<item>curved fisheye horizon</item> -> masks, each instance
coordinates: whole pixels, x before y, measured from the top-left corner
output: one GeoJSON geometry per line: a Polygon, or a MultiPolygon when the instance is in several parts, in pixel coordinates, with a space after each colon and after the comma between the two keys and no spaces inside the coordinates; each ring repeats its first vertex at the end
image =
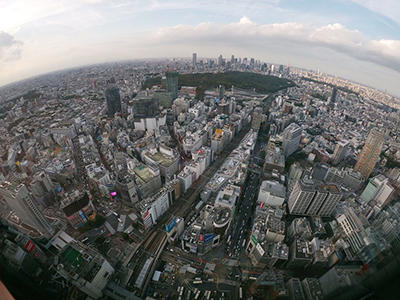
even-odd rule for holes
{"type": "MultiPolygon", "coordinates": [[[[148,57],[138,58],[124,59],[112,61],[102,61],[89,64],[74,65],[69,67],[58,69],[50,70],[46,72],[37,74],[4,84],[0,86],[0,89],[19,84],[20,82],[32,80],[36,78],[44,76],[48,76],[55,73],[61,73],[66,72],[77,69],[82,69],[95,66],[126,63],[139,62],[165,61],[171,63],[172,66],[175,60],[180,60],[190,62],[192,58],[188,56],[176,57],[148,57]]],[[[318,68],[315,70],[309,68],[292,65],[287,64],[286,67],[291,67],[295,69],[301,70],[305,72],[315,72],[319,74],[328,76],[332,78],[336,78],[347,81],[351,83],[355,84],[369,88],[385,93],[390,96],[398,98],[396,95],[389,92],[387,90],[378,88],[370,85],[333,74],[324,71],[318,68]]],[[[198,56],[199,59],[209,60],[218,59],[213,57],[204,57],[198,56]]],[[[271,65],[280,66],[281,64],[274,62],[265,62],[271,65]]],[[[169,66],[167,64],[166,68],[169,66]]]]}
{"type": "Polygon", "coordinates": [[[400,290],[400,2],[395,0],[53,0],[0,0],[0,300],[337,300],[397,300],[400,290]]]}
{"type": "Polygon", "coordinates": [[[353,1],[330,0],[321,2],[313,0],[299,2],[282,0],[226,2],[217,0],[212,4],[208,1],[150,1],[52,1],[40,0],[34,5],[26,5],[24,1],[1,2],[0,9],[0,86],[48,72],[83,65],[149,57],[182,57],[194,51],[201,53],[203,57],[214,57],[220,53],[226,56],[233,54],[243,57],[250,56],[268,62],[315,70],[357,82],[400,96],[397,79],[400,69],[400,45],[399,2],[392,0],[384,0],[381,6],[372,1],[357,0],[353,1]]]}

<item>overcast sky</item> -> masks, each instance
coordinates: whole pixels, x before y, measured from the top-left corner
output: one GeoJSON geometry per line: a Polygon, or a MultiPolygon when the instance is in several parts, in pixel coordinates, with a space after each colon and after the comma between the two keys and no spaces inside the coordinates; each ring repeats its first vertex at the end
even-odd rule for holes
{"type": "Polygon", "coordinates": [[[189,57],[194,51],[201,57],[232,56],[253,57],[264,61],[308,68],[339,76],[387,91],[400,97],[400,0],[234,0],[230,1],[214,0],[146,0],[0,0],[0,85],[50,71],[87,64],[127,59],[161,57],[189,57]]]}

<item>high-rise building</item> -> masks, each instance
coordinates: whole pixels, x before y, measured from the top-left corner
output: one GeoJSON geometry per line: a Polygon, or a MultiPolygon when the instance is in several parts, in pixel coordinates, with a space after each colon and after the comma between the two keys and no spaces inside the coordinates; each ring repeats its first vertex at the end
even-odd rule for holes
{"type": "Polygon", "coordinates": [[[219,85],[217,89],[219,99],[223,99],[225,94],[225,89],[224,85],[219,85]]]}
{"type": "Polygon", "coordinates": [[[252,115],[252,123],[251,125],[254,130],[259,130],[262,122],[264,121],[265,117],[265,115],[264,115],[261,107],[256,107],[253,112],[252,115]]]}
{"type": "Polygon", "coordinates": [[[348,152],[349,146],[350,145],[348,141],[342,141],[338,142],[335,148],[332,159],[334,164],[337,164],[341,162],[346,156],[348,152]]]}
{"type": "Polygon", "coordinates": [[[333,184],[326,184],[318,185],[314,183],[314,181],[308,178],[303,178],[302,180],[298,180],[289,196],[288,204],[290,213],[298,215],[321,216],[331,216],[335,210],[337,204],[342,197],[342,194],[337,186],[333,184]]]}
{"type": "Polygon", "coordinates": [[[192,56],[192,64],[193,68],[196,68],[197,64],[197,53],[193,53],[192,56]]]}
{"type": "Polygon", "coordinates": [[[351,169],[349,169],[345,171],[343,182],[343,185],[349,189],[354,191],[358,191],[364,181],[364,179],[362,175],[358,172],[351,169]]]}
{"type": "Polygon", "coordinates": [[[288,194],[290,194],[293,189],[294,186],[297,181],[300,180],[303,174],[304,169],[302,168],[298,162],[296,162],[292,164],[289,170],[288,181],[288,194]]]}
{"type": "Polygon", "coordinates": [[[223,64],[223,59],[222,55],[219,55],[218,60],[217,59],[218,66],[222,66],[223,64]]]}
{"type": "Polygon", "coordinates": [[[179,73],[175,71],[167,71],[166,74],[167,90],[170,94],[172,98],[173,99],[177,98],[178,92],[178,83],[179,73]]]}
{"type": "Polygon", "coordinates": [[[17,184],[6,181],[0,185],[0,194],[10,207],[21,220],[24,223],[31,226],[36,229],[40,232],[46,235],[49,234],[53,234],[54,230],[45,217],[34,202],[34,200],[32,196],[29,192],[25,184],[17,184]]]}
{"type": "Polygon", "coordinates": [[[330,97],[328,102],[330,107],[332,108],[333,107],[335,102],[336,102],[337,92],[337,88],[335,87],[333,87],[331,97],[330,97]]]}
{"type": "Polygon", "coordinates": [[[370,179],[367,185],[361,194],[360,197],[363,202],[366,203],[370,202],[375,196],[379,190],[385,183],[387,179],[384,175],[380,174],[380,175],[374,177],[370,179]]]}
{"type": "MultiPolygon", "coordinates": [[[[321,216],[331,216],[335,210],[338,203],[342,198],[342,194],[337,186],[333,184],[328,184],[330,185],[323,185],[319,187],[319,191],[323,191],[326,195],[326,197],[320,207],[316,215],[321,216]]],[[[311,215],[309,211],[308,213],[310,215],[311,215]]]]}
{"type": "Polygon", "coordinates": [[[115,113],[120,112],[121,112],[121,102],[119,89],[115,86],[110,86],[112,87],[107,88],[105,92],[106,101],[107,105],[107,115],[110,117],[114,116],[115,113]]]}
{"type": "Polygon", "coordinates": [[[369,235],[364,227],[364,225],[352,207],[347,207],[336,217],[337,221],[341,227],[345,236],[345,241],[349,244],[352,251],[354,255],[358,255],[364,260],[368,260],[370,254],[373,254],[374,252],[368,251],[368,248],[373,247],[374,242],[369,235]]]}
{"type": "Polygon", "coordinates": [[[120,172],[119,171],[117,178],[115,186],[119,194],[123,201],[127,204],[132,204],[137,202],[138,200],[138,195],[135,180],[135,176],[125,170],[120,172]]]}
{"type": "Polygon", "coordinates": [[[289,299],[292,300],[306,300],[306,299],[301,282],[299,278],[290,278],[287,283],[289,291],[289,299]]]}
{"type": "Polygon", "coordinates": [[[382,208],[388,203],[392,196],[394,191],[394,187],[389,183],[389,179],[381,174],[372,178],[371,178],[368,184],[362,193],[360,197],[363,202],[367,203],[374,199],[378,208],[382,208]]]}
{"type": "Polygon", "coordinates": [[[159,112],[159,99],[151,97],[152,96],[139,96],[132,101],[133,115],[135,119],[146,118],[152,118],[157,116],[159,112]]]}
{"type": "Polygon", "coordinates": [[[314,197],[315,193],[315,189],[313,181],[309,179],[305,178],[303,180],[299,180],[295,185],[292,192],[289,196],[288,202],[289,212],[292,214],[297,214],[301,215],[305,214],[314,197]]]}
{"type": "Polygon", "coordinates": [[[358,159],[354,169],[355,171],[359,171],[364,177],[366,180],[370,175],[374,168],[383,146],[384,142],[384,133],[380,132],[376,129],[372,129],[369,134],[363,148],[358,157],[358,159]]]}
{"type": "Polygon", "coordinates": [[[290,156],[290,155],[296,151],[299,145],[302,133],[302,129],[297,124],[293,123],[292,123],[284,130],[283,135],[283,148],[285,156],[286,157],[290,156]]]}

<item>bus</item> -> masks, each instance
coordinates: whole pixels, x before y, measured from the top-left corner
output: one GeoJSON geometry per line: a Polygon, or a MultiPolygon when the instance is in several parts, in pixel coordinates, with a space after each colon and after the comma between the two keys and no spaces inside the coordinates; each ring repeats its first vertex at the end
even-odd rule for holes
{"type": "Polygon", "coordinates": [[[194,283],[192,284],[202,284],[202,280],[196,280],[192,282],[194,283]]]}
{"type": "Polygon", "coordinates": [[[239,290],[239,299],[243,299],[243,294],[242,287],[240,287],[239,290]]]}
{"type": "Polygon", "coordinates": [[[199,290],[196,294],[194,298],[196,300],[199,298],[201,291],[199,290]]]}
{"type": "Polygon", "coordinates": [[[179,296],[182,297],[184,291],[184,287],[182,286],[180,290],[179,296]]]}

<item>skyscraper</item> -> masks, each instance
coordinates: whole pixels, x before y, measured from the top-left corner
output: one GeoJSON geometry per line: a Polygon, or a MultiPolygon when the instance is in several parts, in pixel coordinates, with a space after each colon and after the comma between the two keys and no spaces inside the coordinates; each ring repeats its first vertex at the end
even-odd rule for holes
{"type": "Polygon", "coordinates": [[[166,74],[167,90],[170,94],[172,98],[173,99],[177,98],[178,92],[178,83],[179,73],[175,71],[167,71],[166,74]]]}
{"type": "Polygon", "coordinates": [[[224,98],[225,90],[225,89],[224,85],[219,85],[217,88],[218,96],[220,100],[224,98]]]}
{"type": "Polygon", "coordinates": [[[363,148],[358,157],[358,159],[354,169],[355,171],[359,171],[364,177],[366,180],[370,175],[374,168],[383,146],[384,142],[384,134],[376,129],[372,129],[369,134],[363,148]]]}
{"type": "Polygon", "coordinates": [[[333,163],[336,164],[340,163],[346,156],[349,148],[349,142],[347,141],[341,141],[337,143],[333,154],[333,163]]]}
{"type": "Polygon", "coordinates": [[[0,194],[7,203],[8,205],[21,220],[24,223],[31,226],[39,231],[44,234],[53,234],[54,230],[37,206],[34,202],[33,198],[29,192],[25,184],[18,184],[6,181],[0,185],[0,194]]]}
{"type": "Polygon", "coordinates": [[[330,107],[333,107],[335,102],[336,102],[337,92],[337,88],[335,87],[333,87],[331,97],[330,97],[328,102],[330,107]]]}
{"type": "Polygon", "coordinates": [[[299,180],[295,185],[292,192],[289,196],[288,202],[289,212],[292,214],[304,215],[306,212],[314,197],[315,193],[315,189],[313,181],[309,179],[305,178],[303,180],[299,180]]]}
{"type": "Polygon", "coordinates": [[[196,68],[197,64],[197,53],[193,53],[192,56],[192,64],[193,68],[196,68]]]}
{"type": "Polygon", "coordinates": [[[290,156],[293,153],[297,150],[301,138],[302,130],[297,124],[293,123],[292,123],[284,130],[283,135],[283,148],[285,156],[286,157],[290,156]]]}
{"type": "Polygon", "coordinates": [[[360,196],[361,200],[366,203],[370,202],[371,200],[375,200],[377,207],[381,208],[387,204],[388,200],[390,200],[394,191],[394,187],[389,183],[389,179],[382,174],[378,174],[380,175],[374,177],[370,179],[368,184],[360,196]]]}
{"type": "Polygon", "coordinates": [[[336,208],[337,203],[341,200],[342,194],[337,186],[333,184],[315,184],[314,181],[308,178],[304,178],[302,180],[298,180],[289,196],[288,203],[290,214],[317,216],[331,216],[336,208]]]}
{"type": "Polygon", "coordinates": [[[218,66],[222,66],[223,64],[223,59],[222,55],[219,55],[218,60],[217,59],[218,66]]]}
{"type": "Polygon", "coordinates": [[[142,118],[152,118],[157,116],[159,112],[159,99],[149,96],[139,96],[132,101],[133,110],[133,114],[135,119],[142,118]]]}
{"type": "Polygon", "coordinates": [[[119,90],[116,86],[111,86],[106,89],[105,94],[107,105],[107,115],[110,117],[115,116],[113,115],[117,112],[121,112],[121,102],[119,90]]]}

